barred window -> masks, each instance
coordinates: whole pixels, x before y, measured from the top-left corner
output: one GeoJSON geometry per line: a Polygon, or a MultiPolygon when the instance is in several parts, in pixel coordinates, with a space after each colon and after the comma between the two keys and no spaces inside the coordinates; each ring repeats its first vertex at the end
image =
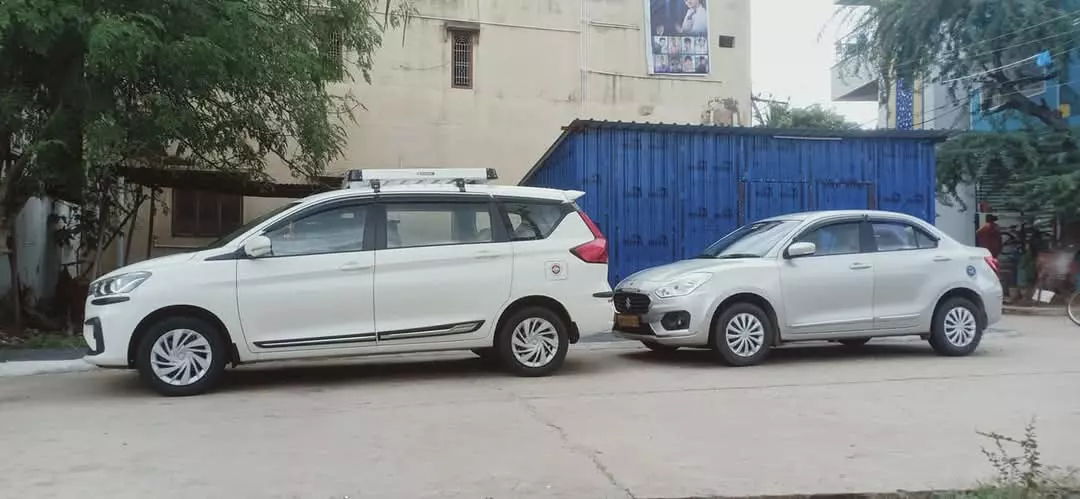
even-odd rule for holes
{"type": "Polygon", "coordinates": [[[473,76],[474,54],[473,33],[466,31],[450,31],[451,38],[452,64],[452,88],[471,89],[473,86],[473,76]]]}

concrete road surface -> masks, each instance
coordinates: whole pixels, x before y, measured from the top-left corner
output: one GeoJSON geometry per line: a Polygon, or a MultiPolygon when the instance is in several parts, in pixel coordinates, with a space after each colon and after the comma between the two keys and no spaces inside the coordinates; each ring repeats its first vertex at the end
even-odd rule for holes
{"type": "Polygon", "coordinates": [[[571,352],[563,373],[548,379],[519,379],[491,371],[467,354],[369,360],[362,362],[251,367],[231,372],[224,389],[211,395],[182,399],[164,399],[143,390],[130,372],[103,371],[0,379],[0,498],[426,498],[620,498],[865,491],[969,486],[990,474],[976,430],[1020,434],[1031,417],[1036,419],[1046,462],[1080,466],[1080,330],[1060,318],[1013,318],[999,326],[1011,330],[988,335],[978,355],[957,359],[936,357],[921,340],[874,341],[859,352],[835,345],[798,346],[777,351],[766,365],[740,369],[717,366],[707,352],[690,351],[657,357],[632,343],[592,343],[571,352]]]}

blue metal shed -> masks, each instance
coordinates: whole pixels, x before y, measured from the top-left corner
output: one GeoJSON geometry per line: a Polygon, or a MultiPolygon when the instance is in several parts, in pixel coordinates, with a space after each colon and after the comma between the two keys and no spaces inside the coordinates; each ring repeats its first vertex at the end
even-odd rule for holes
{"type": "Polygon", "coordinates": [[[935,218],[934,144],[948,135],[933,131],[848,131],[748,128],[574,120],[522,180],[521,185],[581,190],[587,192],[580,204],[610,240],[610,278],[613,284],[641,269],[690,257],[742,224],[785,213],[832,209],[877,209],[907,213],[933,223],[935,218]]]}

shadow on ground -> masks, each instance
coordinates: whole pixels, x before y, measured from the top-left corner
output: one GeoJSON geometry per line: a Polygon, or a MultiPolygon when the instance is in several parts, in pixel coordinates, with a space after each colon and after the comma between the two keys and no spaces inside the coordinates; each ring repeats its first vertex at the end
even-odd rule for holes
{"type": "MultiPolygon", "coordinates": [[[[873,359],[920,358],[937,356],[927,343],[917,342],[868,344],[860,347],[849,347],[837,344],[827,343],[806,344],[795,346],[787,346],[775,349],[765,361],[765,365],[810,364],[825,362],[863,361],[873,359]]],[[[625,358],[645,363],[660,364],[671,364],[714,365],[718,364],[717,355],[706,349],[681,349],[674,352],[654,352],[647,350],[632,351],[621,355],[625,358]]]]}

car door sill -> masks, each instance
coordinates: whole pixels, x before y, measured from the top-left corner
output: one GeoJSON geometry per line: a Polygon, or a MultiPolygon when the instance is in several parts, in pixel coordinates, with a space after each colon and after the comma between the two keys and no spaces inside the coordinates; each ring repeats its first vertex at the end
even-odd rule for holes
{"type": "Polygon", "coordinates": [[[486,321],[481,320],[443,325],[409,329],[380,332],[378,334],[379,342],[410,339],[435,337],[456,335],[473,333],[477,331],[484,325],[486,321]]]}

